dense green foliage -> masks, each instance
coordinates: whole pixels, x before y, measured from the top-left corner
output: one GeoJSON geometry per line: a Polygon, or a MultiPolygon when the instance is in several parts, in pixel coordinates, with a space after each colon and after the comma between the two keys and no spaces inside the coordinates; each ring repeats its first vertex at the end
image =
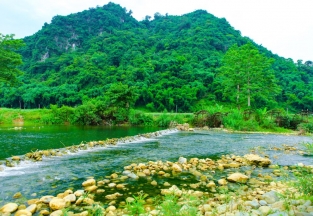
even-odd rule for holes
{"type": "Polygon", "coordinates": [[[16,67],[22,64],[22,56],[15,52],[24,45],[22,40],[14,40],[13,37],[15,35],[2,35],[0,32],[0,82],[4,82],[7,84],[11,85],[15,85],[18,83],[17,76],[21,75],[23,73],[16,67]]]}
{"type": "MultiPolygon", "coordinates": [[[[292,59],[285,59],[273,54],[263,47],[256,44],[248,38],[241,36],[240,32],[231,27],[226,20],[217,18],[203,10],[199,10],[180,16],[163,15],[156,13],[153,20],[147,16],[145,20],[139,22],[131,16],[131,12],[113,3],[66,16],[55,16],[50,24],[45,23],[41,30],[31,36],[24,38],[26,46],[20,49],[24,63],[20,69],[25,73],[20,78],[24,84],[10,89],[4,83],[1,89],[0,106],[28,108],[49,107],[52,103],[62,108],[63,105],[73,107],[83,104],[79,113],[85,113],[94,107],[102,107],[103,114],[114,120],[118,119],[122,120],[128,110],[127,106],[132,105],[154,111],[195,111],[203,107],[217,103],[232,107],[232,99],[223,93],[223,84],[216,78],[224,56],[228,49],[234,45],[240,47],[248,43],[257,48],[262,58],[269,58],[272,64],[270,69],[274,72],[280,91],[271,92],[272,97],[267,97],[271,94],[259,94],[252,97],[252,108],[258,108],[266,106],[270,109],[277,107],[292,110],[311,109],[313,102],[312,92],[313,86],[313,69],[311,61],[293,63],[292,59]],[[116,82],[129,87],[132,95],[129,102],[113,104],[115,99],[107,93],[116,82]]],[[[91,121],[86,118],[78,121],[91,121]]],[[[96,122],[100,120],[89,116],[96,122]]]]}
{"type": "Polygon", "coordinates": [[[227,51],[222,60],[222,66],[218,75],[221,83],[221,92],[223,92],[224,97],[229,97],[232,101],[236,103],[239,108],[245,103],[249,108],[251,105],[251,101],[257,104],[263,104],[263,106],[268,106],[267,102],[272,100],[279,91],[278,86],[277,88],[275,77],[271,67],[273,59],[268,58],[264,55],[260,54],[258,50],[250,43],[239,47],[236,45],[233,46],[227,51]]]}

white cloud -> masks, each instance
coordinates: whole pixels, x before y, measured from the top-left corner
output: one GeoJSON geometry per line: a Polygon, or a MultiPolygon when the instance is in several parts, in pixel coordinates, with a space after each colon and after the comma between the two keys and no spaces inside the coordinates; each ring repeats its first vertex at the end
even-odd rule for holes
{"type": "MultiPolygon", "coordinates": [[[[167,13],[171,15],[180,15],[191,12],[197,9],[203,9],[218,17],[225,17],[234,28],[241,31],[242,35],[250,37],[257,43],[261,44],[276,53],[287,58],[309,60],[313,60],[312,52],[313,42],[313,17],[312,8],[313,4],[312,0],[225,0],[120,0],[111,0],[132,11],[134,17],[138,20],[142,20],[147,15],[153,16],[157,11],[163,14],[167,13]]],[[[58,15],[66,15],[85,10],[91,7],[102,6],[108,3],[108,0],[0,0],[0,32],[5,34],[14,33],[19,37],[30,35],[41,29],[44,22],[50,23],[53,16],[58,15]]]]}

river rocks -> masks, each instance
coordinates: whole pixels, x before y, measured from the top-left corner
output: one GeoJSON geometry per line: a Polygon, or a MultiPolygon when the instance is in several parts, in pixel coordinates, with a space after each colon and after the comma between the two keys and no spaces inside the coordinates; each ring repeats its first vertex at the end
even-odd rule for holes
{"type": "Polygon", "coordinates": [[[21,192],[18,192],[14,194],[13,197],[15,199],[21,198],[22,196],[21,192]]]}
{"type": "Polygon", "coordinates": [[[116,187],[116,183],[109,183],[108,186],[109,188],[113,188],[116,187]]]}
{"type": "Polygon", "coordinates": [[[153,186],[157,186],[158,184],[155,180],[151,182],[152,187],[153,186]]]}
{"type": "Polygon", "coordinates": [[[243,174],[239,173],[234,173],[227,177],[227,180],[233,182],[246,183],[249,178],[249,177],[243,174]]]}
{"type": "Polygon", "coordinates": [[[79,197],[83,195],[84,194],[84,190],[78,190],[74,192],[74,195],[77,197],[79,197]]]}
{"type": "Polygon", "coordinates": [[[52,199],[51,200],[49,203],[49,207],[53,210],[58,210],[62,209],[66,207],[66,201],[63,199],[61,199],[56,197],[52,199]]]}
{"type": "Polygon", "coordinates": [[[267,158],[260,157],[259,155],[253,154],[246,154],[248,155],[244,155],[244,157],[247,161],[248,163],[252,165],[261,166],[265,167],[270,165],[271,163],[271,161],[267,158]]]}
{"type": "Polygon", "coordinates": [[[173,164],[172,169],[174,172],[182,172],[182,168],[177,164],[173,164]]]}
{"type": "Polygon", "coordinates": [[[275,203],[275,202],[279,201],[279,199],[276,192],[275,191],[272,191],[268,192],[262,195],[262,199],[264,200],[269,204],[275,203]]]}
{"type": "Polygon", "coordinates": [[[53,212],[49,215],[52,216],[62,216],[63,215],[63,211],[61,210],[57,210],[53,212]]]}
{"type": "Polygon", "coordinates": [[[171,188],[167,189],[161,189],[161,194],[164,195],[170,195],[170,194],[180,197],[182,195],[182,191],[175,185],[174,184],[171,188]]]}
{"type": "Polygon", "coordinates": [[[43,210],[42,210],[38,213],[41,215],[49,215],[51,213],[47,210],[45,209],[43,210]]]}
{"type": "Polygon", "coordinates": [[[18,156],[13,156],[11,159],[15,161],[20,161],[22,159],[18,156]]]}
{"type": "Polygon", "coordinates": [[[178,163],[183,164],[187,163],[187,159],[183,157],[179,157],[178,163]]]}
{"type": "Polygon", "coordinates": [[[25,209],[23,210],[19,210],[13,215],[16,216],[32,216],[32,214],[29,210],[25,209]]]}
{"type": "Polygon", "coordinates": [[[82,185],[83,187],[92,186],[96,184],[96,183],[95,179],[89,179],[85,181],[82,183],[82,185]]]}
{"type": "Polygon", "coordinates": [[[114,200],[123,195],[121,194],[117,192],[117,193],[112,194],[108,195],[105,196],[105,198],[110,200],[114,200]]]}
{"type": "Polygon", "coordinates": [[[258,208],[258,209],[262,216],[263,215],[268,215],[269,213],[272,209],[268,206],[262,206],[258,208]]]}
{"type": "Polygon", "coordinates": [[[33,204],[29,206],[25,209],[27,210],[33,214],[35,213],[37,209],[37,205],[35,204],[33,204]]]}
{"type": "Polygon", "coordinates": [[[66,196],[63,198],[66,202],[75,202],[76,200],[76,196],[74,194],[70,194],[66,196]]]}
{"type": "Polygon", "coordinates": [[[225,180],[227,179],[222,178],[224,179],[219,179],[218,182],[219,185],[225,185],[229,183],[225,180]]]}
{"type": "Polygon", "coordinates": [[[3,213],[11,213],[17,210],[18,209],[18,205],[15,203],[9,203],[0,208],[0,212],[3,213]]]}
{"type": "Polygon", "coordinates": [[[187,123],[183,123],[185,124],[178,124],[176,127],[176,129],[183,131],[189,131],[189,124],[187,123]]]}
{"type": "Polygon", "coordinates": [[[88,192],[92,192],[96,191],[98,187],[94,185],[86,187],[85,186],[85,191],[88,192]]]}

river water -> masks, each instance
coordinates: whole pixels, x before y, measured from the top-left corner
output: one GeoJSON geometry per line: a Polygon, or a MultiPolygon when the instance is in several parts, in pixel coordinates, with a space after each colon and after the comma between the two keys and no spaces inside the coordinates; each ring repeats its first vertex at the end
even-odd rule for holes
{"type": "MultiPolygon", "coordinates": [[[[193,157],[217,159],[224,154],[231,154],[242,155],[247,154],[250,150],[259,146],[265,149],[275,146],[281,147],[283,144],[292,145],[296,145],[301,148],[301,143],[306,142],[312,142],[312,138],[304,136],[292,136],[269,134],[252,134],[230,133],[212,130],[208,131],[182,132],[164,130],[162,136],[156,137],[149,139],[143,139],[124,144],[102,148],[97,148],[79,152],[59,157],[44,158],[42,162],[23,162],[17,166],[12,168],[5,168],[0,173],[0,206],[5,203],[12,200],[13,193],[21,192],[26,200],[33,198],[31,194],[36,193],[35,197],[39,197],[43,195],[55,195],[69,188],[76,189],[81,189],[81,183],[91,176],[98,180],[102,179],[114,172],[119,172],[123,171],[123,167],[132,163],[142,163],[159,160],[166,161],[176,161],[181,156],[185,157],[189,159],[193,157]]],[[[25,129],[19,131],[1,130],[1,138],[0,145],[2,157],[7,156],[8,152],[12,155],[12,148],[14,155],[23,154],[30,151],[31,148],[38,149],[47,149],[63,147],[63,144],[66,145],[78,144],[82,141],[99,140],[103,140],[108,137],[117,137],[126,136],[155,131],[156,128],[96,128],[87,128],[67,127],[66,129],[62,128],[50,130],[41,128],[44,133],[25,129]],[[14,143],[15,147],[8,146],[9,143],[14,143]],[[3,137],[9,141],[3,141],[3,137]],[[45,143],[45,147],[41,146],[45,143]]],[[[280,152],[264,150],[269,155],[274,164],[285,165],[292,165],[300,162],[306,164],[313,164],[313,157],[303,156],[296,154],[291,154],[287,155],[280,152]]]]}

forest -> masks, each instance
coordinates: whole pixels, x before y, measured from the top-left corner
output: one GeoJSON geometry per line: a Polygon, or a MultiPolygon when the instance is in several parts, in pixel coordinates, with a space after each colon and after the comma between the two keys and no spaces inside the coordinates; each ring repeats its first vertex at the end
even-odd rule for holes
{"type": "Polygon", "coordinates": [[[53,105],[59,107],[65,106],[74,107],[89,103],[98,104],[104,114],[133,107],[153,112],[195,112],[211,105],[221,104],[227,107],[281,109],[288,109],[294,112],[313,108],[313,62],[309,60],[299,60],[295,63],[292,59],[286,59],[275,54],[247,37],[242,37],[240,31],[236,30],[223,18],[218,18],[202,9],[180,16],[156,13],[154,17],[146,16],[144,20],[138,21],[132,17],[132,11],[113,3],[65,16],[55,16],[49,24],[45,23],[37,33],[23,39],[25,45],[18,49],[23,61],[19,68],[23,73],[19,78],[18,84],[12,85],[2,81],[0,88],[0,107],[29,109],[34,108],[49,108],[53,105]],[[259,63],[249,71],[232,67],[231,63],[247,57],[250,61],[243,63],[248,68],[251,62],[259,63]],[[247,75],[251,70],[256,72],[251,77],[247,75]],[[241,83],[239,92],[239,82],[247,78],[246,83],[241,83]],[[245,98],[249,94],[248,102],[245,98]],[[252,61],[249,55],[254,56],[252,61]],[[255,83],[249,82],[256,79],[255,83]]]}

